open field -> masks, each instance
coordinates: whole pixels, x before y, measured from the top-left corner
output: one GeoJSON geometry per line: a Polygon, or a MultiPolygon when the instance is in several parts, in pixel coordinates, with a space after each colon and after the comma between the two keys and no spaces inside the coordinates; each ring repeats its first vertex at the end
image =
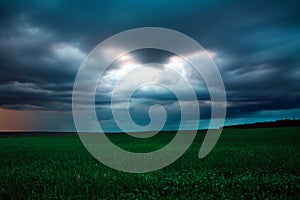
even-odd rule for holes
{"type": "MultiPolygon", "coordinates": [[[[116,171],[105,166],[97,161],[86,151],[77,135],[12,137],[0,138],[0,199],[74,199],[98,198],[109,199],[295,199],[299,198],[300,188],[300,127],[288,128],[242,129],[225,129],[219,141],[211,153],[203,159],[198,159],[198,153],[205,132],[200,131],[191,147],[183,156],[171,165],[161,170],[144,174],[133,174],[116,171]]],[[[137,152],[150,151],[162,147],[171,140],[175,133],[161,133],[150,139],[133,139],[128,136],[114,133],[109,136],[113,142],[126,149],[137,152]]]]}

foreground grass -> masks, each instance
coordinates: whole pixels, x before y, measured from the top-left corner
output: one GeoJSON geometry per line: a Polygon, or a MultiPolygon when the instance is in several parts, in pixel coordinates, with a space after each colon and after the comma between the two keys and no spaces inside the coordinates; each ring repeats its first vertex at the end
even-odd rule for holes
{"type": "MultiPolygon", "coordinates": [[[[43,136],[4,138],[0,138],[0,199],[94,199],[219,199],[298,199],[300,188],[300,128],[240,129],[228,129],[224,130],[219,141],[212,152],[206,157],[200,160],[197,156],[205,132],[200,132],[192,145],[184,155],[170,166],[158,171],[142,174],[133,174],[116,171],[105,166],[93,158],[85,149],[77,136],[43,136]]],[[[139,139],[142,143],[137,143],[138,140],[119,134],[110,136],[111,140],[123,148],[137,152],[157,149],[168,143],[175,133],[162,133],[151,139],[139,139]]]]}

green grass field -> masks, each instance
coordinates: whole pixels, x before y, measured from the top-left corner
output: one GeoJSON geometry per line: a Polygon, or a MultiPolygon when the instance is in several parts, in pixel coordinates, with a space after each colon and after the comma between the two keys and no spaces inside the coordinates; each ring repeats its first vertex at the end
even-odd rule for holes
{"type": "MultiPolygon", "coordinates": [[[[224,129],[220,139],[211,153],[203,159],[198,159],[198,153],[205,132],[200,131],[188,151],[178,160],[164,169],[149,173],[141,174],[133,174],[116,171],[105,166],[93,158],[84,148],[78,136],[36,136],[0,138],[0,199],[100,199],[230,199],[299,199],[300,185],[300,127],[294,128],[242,129],[224,129]]],[[[110,135],[111,140],[116,143],[122,148],[138,152],[150,151],[162,147],[172,139],[175,133],[161,133],[150,139],[133,139],[129,136],[118,134],[110,135]]]]}

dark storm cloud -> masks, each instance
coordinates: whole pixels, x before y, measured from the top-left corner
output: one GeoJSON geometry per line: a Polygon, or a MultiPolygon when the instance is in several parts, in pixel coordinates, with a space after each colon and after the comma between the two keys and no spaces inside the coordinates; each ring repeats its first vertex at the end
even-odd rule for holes
{"type": "MultiPolygon", "coordinates": [[[[291,109],[300,107],[299,103],[300,95],[299,91],[300,61],[300,1],[250,1],[246,2],[238,1],[155,1],[143,2],[137,1],[91,1],[87,3],[79,1],[0,1],[0,62],[1,66],[0,77],[1,107],[20,109],[28,109],[65,110],[70,109],[72,87],[75,76],[83,57],[100,42],[112,35],[128,29],[146,26],[159,26],[178,30],[194,38],[208,50],[217,54],[214,59],[220,70],[226,87],[229,106],[228,116],[237,117],[245,113],[266,110],[291,109]]],[[[150,105],[153,101],[170,102],[175,100],[171,94],[152,93],[136,93],[133,98],[144,99],[145,105],[150,105]]],[[[142,62],[156,62],[165,61],[166,56],[151,51],[136,54],[142,62]]],[[[110,104],[108,93],[104,93],[97,104],[110,104]]],[[[199,101],[208,99],[208,95],[197,91],[199,101]]]]}

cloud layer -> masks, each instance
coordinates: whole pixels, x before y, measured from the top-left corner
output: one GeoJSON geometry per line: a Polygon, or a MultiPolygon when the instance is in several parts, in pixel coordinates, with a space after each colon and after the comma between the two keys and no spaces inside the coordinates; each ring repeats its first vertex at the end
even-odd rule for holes
{"type": "MultiPolygon", "coordinates": [[[[71,101],[73,85],[78,68],[85,57],[98,43],[119,32],[138,27],[152,26],[170,28],[186,34],[199,42],[207,51],[219,68],[226,88],[228,101],[228,117],[231,121],[247,118],[251,121],[256,116],[262,120],[282,118],[300,117],[298,110],[300,106],[299,78],[300,74],[300,14],[299,9],[300,5],[299,1],[250,1],[245,3],[240,1],[153,1],[149,2],[131,1],[107,2],[93,1],[85,4],[80,1],[19,1],[15,0],[0,2],[0,64],[0,107],[7,110],[45,113],[44,124],[53,124],[54,130],[56,119],[60,116],[65,116],[64,129],[60,126],[59,130],[69,130],[74,128],[71,112],[71,101]],[[273,115],[261,114],[270,112],[277,113],[273,115]],[[55,112],[49,116],[49,112],[55,112]]],[[[169,53],[151,50],[135,52],[112,65],[103,78],[103,85],[98,89],[96,102],[98,106],[99,118],[108,130],[118,130],[112,119],[111,112],[109,108],[111,91],[115,81],[137,63],[159,63],[177,68],[194,84],[194,88],[197,93],[203,119],[209,119],[209,96],[202,80],[186,67],[180,68],[175,56],[169,53]]],[[[176,128],[179,120],[178,107],[174,94],[166,90],[153,87],[146,89],[142,89],[134,93],[131,103],[131,113],[136,123],[146,124],[150,121],[146,110],[156,102],[165,105],[169,114],[166,128],[176,128]]],[[[154,73],[153,76],[171,82],[177,80],[154,68],[145,68],[145,74],[154,73]]],[[[52,129],[47,126],[43,127],[31,125],[31,129],[52,129]]],[[[124,90],[129,89],[130,85],[123,84],[124,90]]],[[[0,111],[1,117],[5,117],[6,112],[0,111]]],[[[6,127],[1,129],[11,129],[6,127]]]]}

